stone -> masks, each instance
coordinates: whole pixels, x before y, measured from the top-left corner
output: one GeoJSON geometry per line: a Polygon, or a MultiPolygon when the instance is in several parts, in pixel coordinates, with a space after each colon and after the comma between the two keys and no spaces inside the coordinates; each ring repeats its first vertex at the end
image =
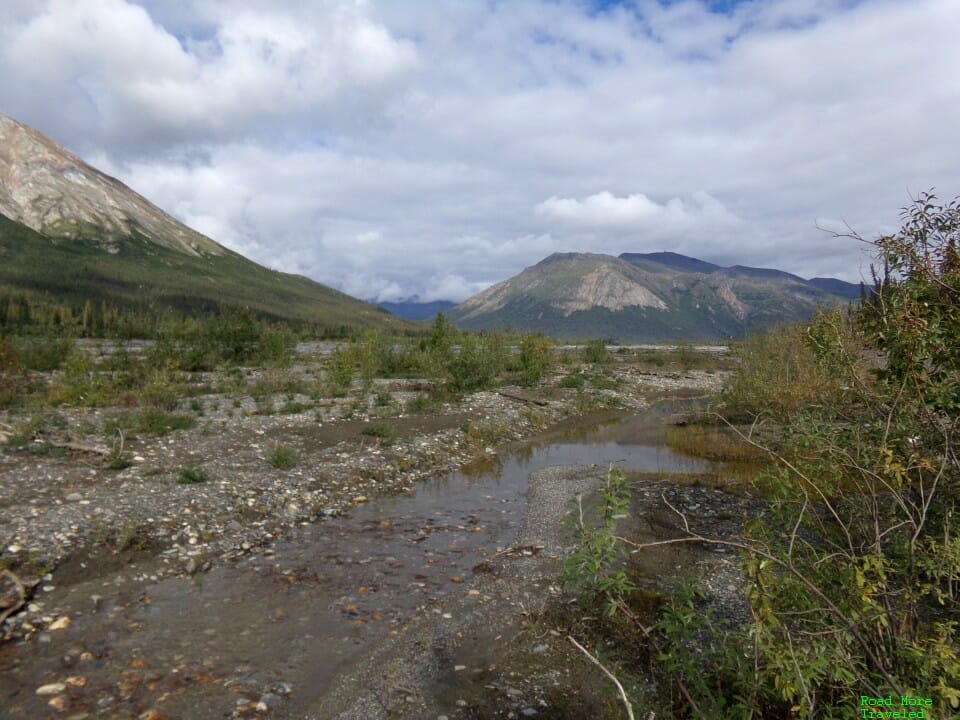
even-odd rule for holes
{"type": "Polygon", "coordinates": [[[281,698],[277,695],[271,693],[267,693],[261,696],[255,707],[258,712],[265,713],[277,709],[281,703],[281,698]]]}
{"type": "Polygon", "coordinates": [[[62,616],[49,625],[48,629],[53,631],[66,629],[70,626],[71,622],[71,618],[68,616],[62,616]]]}
{"type": "Polygon", "coordinates": [[[36,694],[41,696],[56,695],[62,693],[66,690],[66,684],[61,682],[56,683],[51,683],[40,686],[35,690],[36,694]]]}

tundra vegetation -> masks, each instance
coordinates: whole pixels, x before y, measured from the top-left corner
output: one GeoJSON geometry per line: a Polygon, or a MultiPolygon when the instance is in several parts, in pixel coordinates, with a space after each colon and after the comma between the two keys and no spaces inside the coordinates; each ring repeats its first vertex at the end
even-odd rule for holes
{"type": "Polygon", "coordinates": [[[748,339],[738,347],[740,361],[704,434],[738,431],[745,445],[763,451],[769,462],[753,483],[767,510],[746,520],[742,538],[717,538],[700,535],[692,518],[678,518],[676,543],[724,543],[739,549],[750,618],[739,624],[710,612],[704,603],[703,578],[678,578],[673,590],[652,603],[623,569],[626,553],[644,551],[618,535],[614,517],[625,508],[630,487],[612,470],[595,519],[581,515],[575,524],[580,547],[566,563],[566,579],[580,590],[582,603],[604,609],[603,621],[580,629],[594,638],[638,708],[658,707],[657,716],[748,718],[859,718],[860,696],[932,698],[932,717],[957,717],[960,705],[960,543],[955,512],[960,493],[957,441],[960,389],[960,202],[941,203],[929,192],[905,208],[900,231],[871,241],[877,255],[872,286],[850,311],[821,311],[811,321],[748,339]],[[641,679],[653,676],[657,679],[655,691],[641,679]]]}

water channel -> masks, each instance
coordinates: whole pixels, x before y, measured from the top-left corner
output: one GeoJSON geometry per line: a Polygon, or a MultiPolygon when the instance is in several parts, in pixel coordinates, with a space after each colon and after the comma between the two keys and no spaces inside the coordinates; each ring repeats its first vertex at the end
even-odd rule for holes
{"type": "Polygon", "coordinates": [[[339,674],[413,618],[433,611],[441,618],[446,601],[468,595],[474,567],[511,544],[523,515],[528,475],[539,468],[561,465],[616,465],[631,470],[704,473],[716,469],[709,463],[676,455],[664,446],[664,417],[676,408],[657,406],[640,415],[607,415],[569,422],[532,441],[521,443],[462,471],[421,484],[411,496],[375,498],[339,517],[299,529],[261,554],[187,578],[149,581],[149,563],[64,589],[58,604],[67,609],[73,623],[50,639],[0,647],[0,717],[13,719],[135,717],[156,707],[160,718],[222,718],[264,699],[271,717],[297,718],[321,700],[339,674]],[[66,683],[64,711],[52,712],[48,698],[35,693],[39,685],[66,683]]]}

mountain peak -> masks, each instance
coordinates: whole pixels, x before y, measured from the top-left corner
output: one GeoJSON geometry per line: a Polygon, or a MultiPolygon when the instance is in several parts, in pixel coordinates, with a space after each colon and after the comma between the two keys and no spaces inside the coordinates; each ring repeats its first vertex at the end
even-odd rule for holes
{"type": "Polygon", "coordinates": [[[113,253],[118,251],[117,241],[139,235],[166,247],[194,256],[225,254],[227,250],[207,237],[189,228],[155,206],[118,180],[97,170],[43,134],[0,113],[0,214],[52,238],[93,238],[113,253]]]}
{"type": "Polygon", "coordinates": [[[447,313],[453,322],[464,329],[489,329],[503,327],[544,332],[563,338],[606,337],[621,341],[716,340],[736,337],[780,323],[797,321],[809,317],[820,304],[840,303],[840,297],[783,271],[739,267],[727,268],[672,252],[649,253],[625,253],[619,257],[589,253],[556,253],[518,274],[475,295],[447,313]]]}

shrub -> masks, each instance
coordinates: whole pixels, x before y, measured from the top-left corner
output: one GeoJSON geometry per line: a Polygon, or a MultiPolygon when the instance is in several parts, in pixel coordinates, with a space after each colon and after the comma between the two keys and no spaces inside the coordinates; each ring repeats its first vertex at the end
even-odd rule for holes
{"type": "Polygon", "coordinates": [[[186,485],[197,484],[206,482],[207,478],[206,471],[200,466],[188,466],[183,468],[179,471],[178,480],[178,484],[186,485]]]}
{"type": "Polygon", "coordinates": [[[565,561],[562,573],[564,583],[575,587],[586,605],[601,604],[608,615],[613,615],[624,603],[625,597],[636,588],[626,571],[623,561],[627,556],[627,550],[616,532],[618,520],[626,516],[630,501],[630,491],[628,481],[621,471],[610,467],[603,484],[599,509],[593,513],[585,513],[582,504],[582,498],[578,497],[579,508],[568,517],[576,536],[576,549],[565,561]]]}
{"type": "Polygon", "coordinates": [[[572,373],[562,378],[559,385],[564,388],[574,388],[581,392],[584,389],[585,381],[583,374],[579,373],[572,373]]]}
{"type": "Polygon", "coordinates": [[[606,342],[602,340],[591,340],[585,346],[583,350],[584,361],[595,364],[606,364],[611,362],[612,360],[607,348],[606,342]]]}
{"type": "MultiPolygon", "coordinates": [[[[904,225],[898,233],[874,241],[884,270],[850,322],[839,313],[821,313],[808,327],[775,332],[767,343],[768,358],[749,357],[744,364],[763,370],[755,375],[763,402],[776,405],[790,421],[779,448],[780,464],[762,477],[761,487],[771,502],[769,513],[749,523],[743,547],[753,621],[749,628],[753,673],[723,690],[728,697],[742,697],[774,716],[778,703],[800,718],[841,715],[860,694],[934,696],[934,715],[948,716],[960,706],[960,542],[953,513],[960,499],[960,462],[953,439],[960,428],[957,410],[960,381],[960,207],[956,201],[943,206],[926,194],[904,211],[904,225]],[[883,354],[873,378],[864,369],[865,350],[883,354]],[[789,405],[775,399],[770,388],[781,383],[789,405]]],[[[721,674],[717,669],[709,688],[718,687],[721,674]]]]}
{"type": "Polygon", "coordinates": [[[353,351],[338,346],[333,351],[327,363],[327,370],[326,374],[327,380],[335,392],[341,393],[347,390],[353,378],[356,363],[353,351]]]}
{"type": "Polygon", "coordinates": [[[740,343],[734,350],[740,362],[722,393],[723,413],[730,419],[750,418],[760,415],[770,415],[782,421],[806,406],[834,404],[840,394],[841,382],[831,368],[819,361],[815,350],[808,341],[807,327],[797,325],[777,328],[764,335],[755,335],[740,343]]]}
{"type": "Polygon", "coordinates": [[[555,358],[553,352],[553,344],[549,339],[541,335],[528,334],[523,336],[520,342],[519,369],[520,382],[527,386],[537,385],[552,369],[555,363],[555,358]]]}
{"type": "Polygon", "coordinates": [[[396,429],[392,424],[386,423],[377,423],[364,426],[361,430],[361,434],[368,436],[377,438],[384,441],[388,441],[394,438],[396,433],[396,429]]]}
{"type": "Polygon", "coordinates": [[[172,431],[190,429],[196,425],[196,417],[189,415],[168,413],[156,408],[148,408],[137,414],[134,420],[133,429],[138,432],[158,435],[162,435],[172,431]]]}
{"type": "Polygon", "coordinates": [[[293,448],[283,445],[278,445],[271,449],[267,455],[267,460],[271,466],[277,469],[289,469],[295,466],[299,461],[299,453],[293,448]]]}

